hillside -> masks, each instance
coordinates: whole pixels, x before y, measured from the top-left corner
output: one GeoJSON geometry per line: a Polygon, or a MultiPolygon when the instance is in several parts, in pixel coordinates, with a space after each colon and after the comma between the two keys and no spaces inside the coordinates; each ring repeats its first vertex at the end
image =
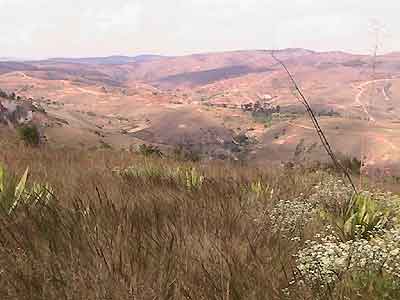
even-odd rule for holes
{"type": "Polygon", "coordinates": [[[323,149],[311,123],[297,99],[285,73],[267,51],[245,51],[173,57],[153,57],[132,61],[127,57],[67,59],[0,64],[0,290],[0,299],[108,299],[112,300],[131,299],[245,299],[291,300],[308,299],[391,300],[400,298],[400,226],[398,217],[400,210],[400,114],[400,56],[395,54],[379,57],[375,74],[371,74],[371,58],[338,52],[321,53],[300,49],[287,49],[276,53],[287,64],[308,97],[322,128],[349,174],[349,178],[335,168],[323,149]],[[34,143],[23,132],[33,122],[42,142],[34,143]]]}
{"type": "MultiPolygon", "coordinates": [[[[148,56],[69,59],[50,59],[43,61],[15,62],[0,62],[0,88],[17,94],[26,99],[32,98],[44,108],[48,115],[63,121],[62,126],[46,128],[49,141],[69,145],[91,147],[105,143],[117,148],[127,148],[144,143],[155,144],[167,151],[183,145],[201,152],[205,157],[212,158],[220,157],[251,160],[260,164],[274,162],[322,160],[327,159],[305,116],[303,107],[296,99],[287,75],[271,56],[269,51],[257,50],[199,54],[177,57],[148,56]]],[[[286,49],[274,52],[291,71],[309,99],[336,151],[348,156],[365,160],[366,170],[386,169],[394,174],[398,173],[399,144],[400,84],[400,56],[394,53],[377,57],[375,73],[372,72],[373,57],[339,52],[318,52],[302,49],[286,49]]]]}

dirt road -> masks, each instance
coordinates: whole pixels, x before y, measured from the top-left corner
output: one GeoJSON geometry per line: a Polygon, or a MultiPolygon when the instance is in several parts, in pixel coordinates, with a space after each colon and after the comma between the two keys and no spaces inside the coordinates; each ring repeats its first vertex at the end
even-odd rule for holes
{"type": "MultiPolygon", "coordinates": [[[[366,91],[369,85],[381,82],[386,82],[396,80],[398,80],[398,78],[388,78],[384,79],[380,79],[372,80],[361,83],[358,87],[359,91],[355,97],[355,103],[357,106],[361,106],[366,115],[367,115],[372,122],[376,122],[375,118],[371,115],[366,106],[361,100],[363,95],[366,91]]],[[[384,88],[382,88],[383,97],[384,96],[386,101],[389,101],[390,99],[387,94],[384,88]]]]}

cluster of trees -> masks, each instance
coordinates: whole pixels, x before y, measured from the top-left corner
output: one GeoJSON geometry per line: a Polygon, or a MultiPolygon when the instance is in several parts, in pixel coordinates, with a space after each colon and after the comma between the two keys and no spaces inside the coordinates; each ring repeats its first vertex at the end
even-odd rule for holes
{"type": "Polygon", "coordinates": [[[279,105],[275,106],[269,103],[265,102],[255,101],[257,102],[244,104],[241,105],[241,109],[244,111],[251,112],[271,114],[274,113],[279,113],[280,111],[280,107],[279,105]]]}
{"type": "Polygon", "coordinates": [[[340,113],[339,113],[335,111],[332,108],[328,110],[322,110],[317,112],[317,115],[320,116],[336,117],[340,116],[340,113]]]}
{"type": "Polygon", "coordinates": [[[281,108],[279,105],[275,106],[269,103],[257,101],[253,103],[242,104],[241,107],[242,111],[247,112],[251,112],[253,118],[260,122],[266,123],[268,127],[272,119],[273,114],[275,113],[279,113],[281,112],[281,108]]]}

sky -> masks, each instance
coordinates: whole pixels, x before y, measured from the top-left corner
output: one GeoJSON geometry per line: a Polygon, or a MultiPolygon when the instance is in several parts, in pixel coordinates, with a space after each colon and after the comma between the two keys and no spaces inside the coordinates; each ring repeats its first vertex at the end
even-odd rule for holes
{"type": "Polygon", "coordinates": [[[320,51],[338,50],[355,53],[371,53],[378,38],[381,53],[400,51],[400,0],[217,0],[0,0],[0,57],[26,58],[77,57],[150,54],[177,55],[206,52],[254,49],[304,48],[320,51]]]}

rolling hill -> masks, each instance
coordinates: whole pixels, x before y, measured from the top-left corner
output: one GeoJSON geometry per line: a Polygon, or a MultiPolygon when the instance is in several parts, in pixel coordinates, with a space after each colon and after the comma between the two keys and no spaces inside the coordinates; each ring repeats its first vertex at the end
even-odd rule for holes
{"type": "MultiPolygon", "coordinates": [[[[46,129],[50,142],[89,146],[106,143],[116,147],[128,148],[141,143],[152,143],[168,150],[184,143],[188,147],[194,147],[209,157],[245,158],[256,163],[298,160],[325,160],[326,156],[319,146],[319,142],[306,117],[302,105],[297,100],[287,75],[280,65],[272,58],[271,51],[252,50],[170,57],[148,55],[133,57],[116,56],[101,58],[58,58],[39,61],[17,62],[0,62],[0,88],[8,92],[14,92],[24,99],[30,99],[41,104],[49,115],[64,121],[63,126],[53,126],[46,129]]],[[[303,49],[285,49],[274,52],[289,68],[309,99],[336,151],[359,159],[364,158],[367,169],[390,167],[391,172],[398,172],[397,162],[400,157],[400,54],[396,53],[378,56],[375,63],[372,57],[341,52],[319,52],[303,49]]]]}

